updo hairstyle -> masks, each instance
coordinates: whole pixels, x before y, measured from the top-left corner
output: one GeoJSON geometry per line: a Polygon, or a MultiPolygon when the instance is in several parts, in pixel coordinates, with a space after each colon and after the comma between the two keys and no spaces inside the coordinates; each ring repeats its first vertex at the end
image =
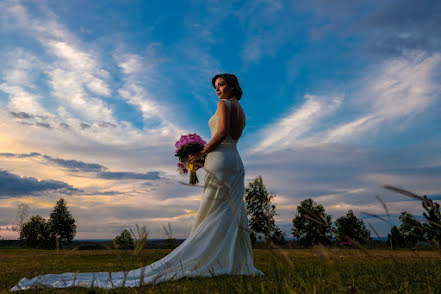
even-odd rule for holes
{"type": "Polygon", "coordinates": [[[237,100],[240,100],[242,95],[242,91],[240,87],[239,82],[236,76],[232,74],[225,73],[223,74],[219,74],[215,75],[212,79],[212,84],[214,88],[215,86],[215,82],[219,77],[223,78],[228,86],[233,88],[232,93],[233,96],[237,98],[237,100]]]}

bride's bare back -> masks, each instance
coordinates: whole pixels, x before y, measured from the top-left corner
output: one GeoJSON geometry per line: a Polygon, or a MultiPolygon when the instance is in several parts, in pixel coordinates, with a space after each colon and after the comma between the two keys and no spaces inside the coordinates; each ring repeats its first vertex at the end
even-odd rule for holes
{"type": "Polygon", "coordinates": [[[231,101],[230,99],[231,105],[231,111],[230,124],[229,133],[234,140],[238,140],[241,136],[245,127],[246,121],[246,117],[244,112],[240,104],[237,100],[232,99],[231,101]]]}

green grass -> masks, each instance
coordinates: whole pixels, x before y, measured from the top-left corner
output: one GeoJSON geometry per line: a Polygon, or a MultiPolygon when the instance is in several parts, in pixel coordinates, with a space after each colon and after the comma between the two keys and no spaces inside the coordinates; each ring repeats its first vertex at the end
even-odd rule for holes
{"type": "MultiPolygon", "coordinates": [[[[276,250],[259,249],[254,250],[255,266],[264,272],[266,276],[223,276],[211,278],[183,279],[178,281],[132,288],[122,288],[110,290],[80,288],[28,290],[24,293],[178,293],[441,293],[441,254],[437,251],[396,251],[344,249],[317,249],[298,249],[276,250]]],[[[130,270],[149,264],[161,258],[171,251],[166,249],[142,250],[135,256],[133,251],[104,250],[98,251],[94,250],[82,251],[75,250],[61,251],[13,249],[2,249],[0,253],[0,292],[5,293],[23,277],[30,278],[41,274],[71,272],[117,271],[130,270]]]]}

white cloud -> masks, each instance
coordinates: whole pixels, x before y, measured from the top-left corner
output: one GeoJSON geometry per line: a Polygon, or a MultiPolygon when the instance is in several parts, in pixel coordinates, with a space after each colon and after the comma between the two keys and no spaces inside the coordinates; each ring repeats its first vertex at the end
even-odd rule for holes
{"type": "Polygon", "coordinates": [[[122,70],[124,74],[133,74],[141,71],[143,67],[142,65],[143,61],[142,57],[136,54],[128,54],[126,55],[127,56],[116,58],[121,60],[118,64],[118,65],[122,70]]]}
{"type": "Polygon", "coordinates": [[[4,53],[1,57],[3,61],[1,70],[3,77],[4,82],[9,85],[33,88],[33,82],[38,71],[38,70],[45,66],[37,57],[29,52],[22,48],[15,48],[15,50],[8,51],[4,53]]]}
{"type": "MultiPolygon", "coordinates": [[[[71,42],[74,40],[68,40],[67,33],[66,36],[63,36],[62,41],[58,40],[51,40],[44,43],[47,47],[51,49],[52,53],[53,53],[62,60],[66,61],[70,67],[76,71],[87,74],[96,70],[98,66],[95,61],[91,55],[77,48],[72,44],[67,42],[69,41],[71,42]]],[[[101,71],[102,75],[107,72],[101,71]]]]}
{"type": "Polygon", "coordinates": [[[129,104],[137,106],[143,114],[143,119],[146,120],[157,116],[161,113],[158,106],[154,104],[152,100],[148,99],[148,95],[146,91],[143,87],[139,86],[136,83],[128,81],[130,82],[125,83],[123,87],[117,91],[129,104]]]}
{"type": "Polygon", "coordinates": [[[46,113],[46,112],[41,105],[39,101],[41,97],[30,93],[18,86],[8,86],[5,82],[0,85],[0,90],[10,95],[10,99],[8,105],[8,110],[15,112],[24,112],[32,114],[42,114],[46,113]]]}
{"type": "Polygon", "coordinates": [[[370,139],[375,135],[380,126],[395,128],[392,124],[405,117],[409,123],[418,114],[424,111],[440,97],[438,96],[440,87],[437,82],[433,80],[434,69],[441,64],[441,54],[437,53],[432,55],[419,51],[412,51],[403,56],[386,61],[379,65],[373,68],[363,81],[365,85],[360,91],[360,93],[354,93],[356,97],[362,98],[353,105],[364,104],[361,106],[364,113],[360,117],[329,130],[322,137],[322,142],[341,142],[351,140],[356,140],[370,132],[371,134],[370,139]]]}
{"type": "Polygon", "coordinates": [[[154,52],[151,52],[155,46],[159,46],[156,42],[147,47],[147,52],[151,53],[146,57],[131,53],[130,54],[117,52],[112,55],[124,74],[123,78],[124,82],[118,93],[126,102],[134,106],[141,111],[145,123],[153,122],[157,124],[154,128],[149,128],[148,132],[153,136],[158,137],[158,136],[171,141],[175,139],[184,131],[173,122],[170,116],[170,110],[162,103],[158,103],[155,98],[153,93],[147,89],[145,85],[149,85],[156,75],[154,71],[156,64],[163,61],[161,57],[154,56],[154,52]]]}
{"type": "Polygon", "coordinates": [[[114,121],[112,115],[112,111],[100,98],[89,98],[89,94],[85,89],[96,95],[108,96],[112,93],[104,79],[109,78],[109,73],[102,69],[97,62],[98,58],[80,47],[80,42],[61,24],[57,20],[55,15],[46,9],[42,9],[44,13],[42,18],[31,17],[25,7],[18,3],[14,2],[5,2],[0,16],[7,25],[6,27],[12,30],[18,30],[36,40],[45,48],[48,53],[55,57],[55,60],[51,63],[44,65],[43,69],[49,77],[49,85],[53,87],[52,93],[65,107],[70,108],[85,119],[114,121]]]}
{"type": "MultiPolygon", "coordinates": [[[[412,51],[402,56],[388,60],[372,67],[363,79],[355,82],[362,85],[357,91],[345,95],[346,105],[342,104],[343,111],[336,112],[341,103],[340,99],[334,98],[334,102],[316,101],[316,96],[306,95],[306,102],[297,110],[276,122],[264,128],[260,134],[261,140],[251,152],[269,152],[286,148],[292,148],[331,143],[357,143],[362,136],[364,142],[374,141],[379,128],[383,127],[382,131],[396,131],[397,126],[393,125],[405,118],[409,124],[415,116],[426,110],[439,99],[440,86],[433,78],[435,69],[441,64],[441,53],[436,53],[432,55],[419,51],[412,51]],[[342,120],[347,116],[352,119],[335,126],[331,120],[342,120]],[[328,128],[311,133],[319,123],[328,128]],[[352,113],[358,113],[358,117],[352,118],[352,113]]],[[[401,131],[404,126],[400,123],[401,131]]]]}
{"type": "Polygon", "coordinates": [[[365,95],[369,95],[373,101],[372,111],[379,114],[385,119],[390,119],[409,115],[413,116],[423,111],[437,98],[434,94],[439,90],[439,86],[432,78],[435,69],[441,64],[441,53],[437,53],[430,55],[421,51],[410,51],[401,57],[389,60],[380,66],[379,70],[371,73],[371,77],[367,80],[368,84],[365,95]]]}
{"type": "Polygon", "coordinates": [[[305,95],[306,102],[298,109],[294,109],[291,113],[277,122],[262,131],[262,136],[263,138],[251,152],[252,153],[261,151],[268,152],[274,150],[287,148],[294,145],[297,140],[303,135],[317,127],[322,120],[336,111],[342,103],[342,97],[324,97],[309,95],[305,95]]]}
{"type": "MultiPolygon", "coordinates": [[[[34,114],[41,112],[47,115],[46,121],[38,123],[51,126],[54,131],[49,137],[46,131],[38,127],[34,128],[34,139],[31,144],[37,149],[40,141],[44,139],[44,146],[50,146],[54,149],[65,144],[83,148],[97,143],[101,145],[120,145],[145,146],[172,145],[174,141],[183,131],[171,121],[174,117],[164,105],[164,101],[157,102],[153,94],[146,87],[144,78],[147,72],[151,76],[157,76],[151,65],[163,61],[165,58],[149,59],[150,64],[143,63],[144,57],[134,54],[121,53],[124,59],[118,63],[124,74],[124,85],[115,91],[128,103],[134,105],[141,111],[147,127],[145,130],[139,130],[127,122],[116,120],[114,113],[118,109],[113,109],[105,99],[113,94],[109,83],[110,73],[106,71],[100,62],[101,57],[99,51],[91,49],[94,44],[84,44],[61,23],[56,15],[43,5],[39,5],[36,13],[31,11],[23,4],[12,1],[7,1],[0,4],[0,15],[4,30],[20,33],[41,44],[47,55],[43,57],[45,62],[40,61],[34,56],[21,49],[8,59],[12,61],[7,64],[3,72],[6,82],[2,84],[1,90],[9,94],[10,100],[8,106],[10,111],[34,114]],[[45,84],[38,83],[33,79],[36,72],[46,79],[48,89],[44,89],[45,84]],[[48,111],[52,111],[55,115],[48,115],[48,111]],[[46,132],[42,136],[37,133],[46,132]],[[23,86],[17,84],[20,80],[23,86]],[[50,110],[43,109],[49,106],[50,110]]],[[[152,55],[161,44],[153,42],[146,50],[147,55],[152,55]]]]}
{"type": "Polygon", "coordinates": [[[58,98],[58,102],[67,109],[73,111],[77,117],[81,118],[86,121],[104,121],[115,122],[113,115],[113,111],[100,99],[89,96],[85,90],[81,75],[80,73],[60,68],[53,68],[48,74],[49,78],[48,82],[52,89],[52,94],[58,98]]]}
{"type": "Polygon", "coordinates": [[[375,127],[383,120],[376,115],[372,115],[367,115],[363,117],[358,118],[355,120],[341,125],[333,129],[327,131],[324,137],[322,137],[322,143],[336,142],[340,142],[349,137],[358,135],[362,133],[365,133],[370,130],[375,131],[375,127]]]}

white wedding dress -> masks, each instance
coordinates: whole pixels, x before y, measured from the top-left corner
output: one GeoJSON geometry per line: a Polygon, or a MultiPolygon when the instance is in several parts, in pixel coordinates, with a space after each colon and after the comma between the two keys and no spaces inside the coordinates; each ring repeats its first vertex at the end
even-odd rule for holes
{"type": "MultiPolygon", "coordinates": [[[[34,287],[48,288],[91,287],[110,289],[118,287],[135,287],[146,284],[152,284],[179,279],[185,277],[209,277],[226,274],[231,275],[264,275],[261,271],[254,267],[252,250],[248,227],[247,215],[243,200],[244,190],[244,167],[237,149],[237,141],[228,134],[225,140],[214,150],[208,153],[204,164],[205,176],[203,197],[194,225],[188,238],[178,247],[168,255],[150,265],[126,272],[101,272],[50,274],[42,275],[29,279],[23,278],[10,291],[24,290],[34,287]]],[[[212,137],[216,133],[218,124],[217,112],[208,120],[212,137]]],[[[224,99],[229,112],[231,109],[231,102],[224,99]]]]}

